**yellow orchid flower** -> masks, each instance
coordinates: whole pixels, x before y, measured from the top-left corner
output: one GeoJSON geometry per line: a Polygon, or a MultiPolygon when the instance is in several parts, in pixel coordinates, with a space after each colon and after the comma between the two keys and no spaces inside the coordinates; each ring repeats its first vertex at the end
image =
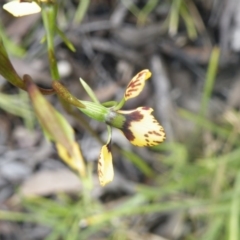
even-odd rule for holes
{"type": "Polygon", "coordinates": [[[151,77],[151,72],[146,69],[138,73],[130,82],[127,87],[123,98],[121,102],[110,110],[110,112],[106,118],[106,123],[112,126],[120,129],[128,140],[134,145],[142,147],[145,146],[153,146],[159,144],[165,140],[165,133],[163,128],[154,117],[151,113],[153,112],[153,109],[148,107],[140,107],[136,109],[124,111],[125,110],[119,110],[122,106],[128,99],[133,98],[139,95],[143,89],[146,80],[151,77]]]}
{"type": "Polygon", "coordinates": [[[145,146],[154,146],[160,144],[166,139],[164,129],[152,114],[153,109],[149,107],[139,107],[133,110],[119,110],[122,108],[126,101],[139,95],[145,86],[145,81],[151,77],[151,72],[147,69],[140,71],[135,77],[134,76],[126,88],[124,96],[120,102],[108,108],[98,102],[90,88],[86,83],[81,80],[84,87],[94,101],[92,102],[81,101],[85,106],[85,108],[78,108],[84,113],[90,117],[102,122],[104,122],[108,125],[109,133],[107,144],[102,147],[98,163],[98,172],[100,184],[103,186],[112,181],[114,176],[114,173],[112,163],[112,157],[110,145],[111,141],[111,130],[110,126],[120,129],[128,140],[134,145],[142,147],[145,146]]]}

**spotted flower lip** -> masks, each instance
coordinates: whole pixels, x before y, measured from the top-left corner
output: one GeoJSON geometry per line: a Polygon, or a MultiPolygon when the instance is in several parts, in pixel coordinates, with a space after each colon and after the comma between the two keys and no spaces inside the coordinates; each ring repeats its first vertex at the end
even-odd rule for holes
{"type": "Polygon", "coordinates": [[[163,128],[154,117],[151,113],[153,112],[153,109],[148,107],[140,107],[134,110],[122,111],[119,110],[118,113],[124,115],[126,120],[125,121],[121,129],[125,136],[133,145],[141,147],[146,146],[154,146],[159,144],[163,142],[166,138],[165,133],[163,128]]]}

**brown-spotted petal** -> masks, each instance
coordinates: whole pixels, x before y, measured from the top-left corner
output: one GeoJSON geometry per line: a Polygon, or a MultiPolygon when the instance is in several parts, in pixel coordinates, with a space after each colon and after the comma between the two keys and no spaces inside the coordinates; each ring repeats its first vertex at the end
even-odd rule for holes
{"type": "Polygon", "coordinates": [[[124,96],[126,102],[127,100],[135,97],[139,95],[143,89],[145,85],[145,81],[151,77],[151,72],[147,69],[140,71],[135,77],[134,76],[128,85],[124,96]]]}
{"type": "Polygon", "coordinates": [[[98,175],[101,186],[104,186],[113,180],[114,174],[113,166],[112,161],[111,147],[110,142],[102,147],[98,162],[98,175]]]}
{"type": "Polygon", "coordinates": [[[154,117],[151,113],[153,112],[153,109],[148,107],[140,107],[134,110],[124,111],[118,111],[119,114],[123,114],[124,115],[126,120],[121,128],[121,129],[126,137],[133,145],[140,146],[152,146],[157,145],[161,143],[166,139],[164,129],[154,117]]]}

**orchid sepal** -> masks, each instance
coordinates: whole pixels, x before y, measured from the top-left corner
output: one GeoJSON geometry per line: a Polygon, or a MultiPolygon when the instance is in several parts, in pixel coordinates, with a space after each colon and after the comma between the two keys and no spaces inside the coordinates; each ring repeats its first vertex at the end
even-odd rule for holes
{"type": "Polygon", "coordinates": [[[113,167],[111,149],[111,129],[108,125],[108,140],[107,142],[101,149],[100,155],[98,161],[98,173],[99,181],[101,186],[104,186],[113,180],[114,175],[114,171],[113,167]]]}
{"type": "Polygon", "coordinates": [[[144,69],[146,70],[143,70],[133,77],[131,81],[129,83],[125,91],[124,98],[126,102],[127,100],[135,97],[139,95],[142,91],[145,85],[145,81],[149,79],[150,78],[152,74],[151,73],[148,69],[144,69]]]}
{"type": "Polygon", "coordinates": [[[91,98],[93,102],[100,104],[100,103],[95,94],[89,85],[81,78],[79,79],[84,89],[88,94],[90,98],[91,98]]]}

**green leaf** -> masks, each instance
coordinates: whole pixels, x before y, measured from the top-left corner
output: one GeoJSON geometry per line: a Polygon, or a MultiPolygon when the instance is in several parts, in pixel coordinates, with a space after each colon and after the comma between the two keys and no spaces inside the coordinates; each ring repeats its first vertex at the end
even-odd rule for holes
{"type": "Polygon", "coordinates": [[[62,31],[57,27],[57,29],[56,27],[57,32],[64,42],[69,49],[73,52],[77,51],[76,50],[74,46],[62,31]]]}
{"type": "Polygon", "coordinates": [[[100,103],[95,94],[88,84],[81,78],[80,77],[80,81],[83,87],[88,94],[90,98],[91,98],[93,102],[100,104],[100,103]]]}
{"type": "Polygon", "coordinates": [[[74,23],[77,24],[81,23],[81,22],[85,15],[90,4],[90,0],[80,0],[79,4],[74,17],[74,23]]]}
{"type": "Polygon", "coordinates": [[[43,96],[40,92],[35,84],[31,81],[30,77],[26,79],[27,87],[28,92],[30,97],[37,117],[45,133],[49,139],[55,142],[58,153],[61,158],[71,167],[79,172],[80,176],[85,176],[85,165],[78,145],[74,138],[74,132],[71,126],[61,114],[56,110],[54,108],[43,96]]]}

